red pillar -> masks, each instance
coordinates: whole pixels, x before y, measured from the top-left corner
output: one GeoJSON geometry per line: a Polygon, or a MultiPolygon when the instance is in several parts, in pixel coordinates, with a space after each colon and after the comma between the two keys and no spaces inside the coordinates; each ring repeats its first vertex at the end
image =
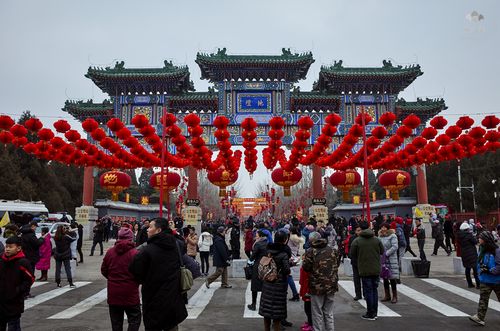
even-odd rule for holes
{"type": "Polygon", "coordinates": [[[312,171],[313,191],[313,198],[324,198],[325,195],[323,189],[322,174],[322,168],[313,163],[312,167],[312,171]]]}
{"type": "Polygon", "coordinates": [[[85,167],[84,169],[83,190],[83,199],[82,204],[85,206],[93,206],[94,181],[93,172],[93,167],[85,167]]]}
{"type": "Polygon", "coordinates": [[[417,200],[418,204],[428,204],[428,194],[426,178],[425,169],[425,165],[424,165],[417,166],[416,191],[417,189],[417,200]]]}
{"type": "Polygon", "coordinates": [[[191,166],[188,166],[188,171],[187,169],[188,175],[188,185],[187,187],[188,199],[198,199],[198,186],[197,169],[191,166]]]}

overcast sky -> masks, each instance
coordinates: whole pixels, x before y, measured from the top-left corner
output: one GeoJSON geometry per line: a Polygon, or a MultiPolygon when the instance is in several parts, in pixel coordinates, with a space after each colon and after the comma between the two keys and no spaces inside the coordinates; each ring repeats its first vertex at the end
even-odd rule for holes
{"type": "MultiPolygon", "coordinates": [[[[495,101],[499,93],[500,30],[499,26],[500,0],[327,0],[323,1],[269,0],[241,1],[237,0],[121,1],[86,0],[82,1],[0,0],[0,112],[17,116],[28,108],[48,125],[59,118],[70,118],[60,110],[66,99],[92,99],[98,102],[107,97],[84,75],[89,66],[112,66],[116,60],[124,60],[126,67],[161,67],[165,58],[177,64],[188,64],[197,91],[206,91],[208,83],[200,80],[200,70],[194,61],[197,52],[214,52],[219,47],[226,47],[229,54],[280,54],[283,46],[295,52],[312,51],[316,61],[309,71],[308,78],[299,84],[302,91],[310,90],[321,66],[342,58],[345,66],[380,66],[383,59],[391,59],[394,64],[420,64],[424,74],[400,95],[409,101],[420,97],[444,97],[449,108],[444,114],[455,120],[458,114],[500,113],[495,101]],[[478,21],[466,18],[474,10],[485,18],[478,21]]],[[[253,185],[243,185],[243,196],[253,196],[253,185]]],[[[256,177],[266,176],[265,168],[260,165],[256,177]]],[[[241,171],[240,177],[248,178],[248,173],[241,171]]]]}

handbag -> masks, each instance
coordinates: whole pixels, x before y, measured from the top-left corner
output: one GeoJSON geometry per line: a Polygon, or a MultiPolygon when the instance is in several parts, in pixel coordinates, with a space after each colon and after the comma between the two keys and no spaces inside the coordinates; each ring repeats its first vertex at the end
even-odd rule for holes
{"type": "Polygon", "coordinates": [[[181,253],[181,248],[180,250],[179,244],[176,239],[176,243],[181,265],[180,270],[181,292],[184,293],[188,292],[192,287],[193,283],[193,276],[190,270],[185,267],[181,253]]]}
{"type": "Polygon", "coordinates": [[[253,271],[253,266],[249,265],[247,265],[243,268],[244,270],[246,280],[250,280],[252,279],[253,271]]]}
{"type": "Polygon", "coordinates": [[[383,279],[388,279],[392,276],[392,272],[386,256],[384,255],[386,254],[382,254],[381,257],[381,266],[380,277],[383,279]]]}

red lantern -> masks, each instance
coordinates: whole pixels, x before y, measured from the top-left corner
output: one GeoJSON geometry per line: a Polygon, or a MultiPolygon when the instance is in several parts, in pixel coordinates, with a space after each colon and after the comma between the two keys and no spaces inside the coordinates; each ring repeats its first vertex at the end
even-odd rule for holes
{"type": "Polygon", "coordinates": [[[361,178],[360,174],[356,171],[351,169],[352,170],[341,171],[337,171],[333,173],[330,177],[330,183],[335,187],[341,190],[343,199],[346,202],[350,201],[350,190],[357,186],[361,183],[361,178]]]}
{"type": "Polygon", "coordinates": [[[213,184],[220,187],[219,196],[222,197],[226,196],[226,187],[232,185],[237,181],[238,177],[238,172],[231,172],[223,167],[221,167],[213,171],[208,172],[207,179],[213,184]]]}
{"type": "Polygon", "coordinates": [[[154,173],[150,178],[150,186],[159,191],[163,188],[163,194],[165,200],[168,196],[169,192],[175,190],[179,185],[181,181],[181,178],[179,174],[174,172],[168,172],[164,171],[163,174],[159,172],[154,173]]]}
{"type": "Polygon", "coordinates": [[[278,168],[273,171],[271,175],[272,180],[278,185],[283,186],[284,190],[284,196],[290,196],[291,194],[290,187],[296,184],[300,181],[302,177],[302,173],[300,169],[296,168],[288,172],[281,168],[278,168]]]}
{"type": "Polygon", "coordinates": [[[131,183],[131,179],[129,175],[123,172],[115,170],[113,170],[105,173],[100,176],[100,185],[107,190],[112,192],[112,201],[118,201],[118,194],[129,187],[131,183]]]}
{"type": "Polygon", "coordinates": [[[401,170],[389,170],[380,175],[378,179],[379,185],[391,192],[391,198],[394,200],[399,200],[399,191],[407,187],[411,183],[411,178],[409,173],[401,170]]]}

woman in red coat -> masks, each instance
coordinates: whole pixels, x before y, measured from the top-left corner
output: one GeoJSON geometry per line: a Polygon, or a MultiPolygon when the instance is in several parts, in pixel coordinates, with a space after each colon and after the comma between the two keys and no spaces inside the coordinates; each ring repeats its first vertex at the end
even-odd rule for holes
{"type": "Polygon", "coordinates": [[[121,228],[118,234],[118,239],[115,245],[106,252],[101,268],[101,273],[108,281],[108,300],[109,310],[111,321],[113,331],[123,329],[124,312],[126,313],[129,325],[128,330],[133,331],[138,331],[141,323],[141,312],[139,294],[139,285],[134,279],[128,268],[134,257],[138,253],[135,247],[133,231],[128,228],[121,228]]]}
{"type": "Polygon", "coordinates": [[[248,225],[245,228],[244,250],[249,260],[251,258],[251,254],[254,241],[253,230],[252,226],[248,225]]]}

